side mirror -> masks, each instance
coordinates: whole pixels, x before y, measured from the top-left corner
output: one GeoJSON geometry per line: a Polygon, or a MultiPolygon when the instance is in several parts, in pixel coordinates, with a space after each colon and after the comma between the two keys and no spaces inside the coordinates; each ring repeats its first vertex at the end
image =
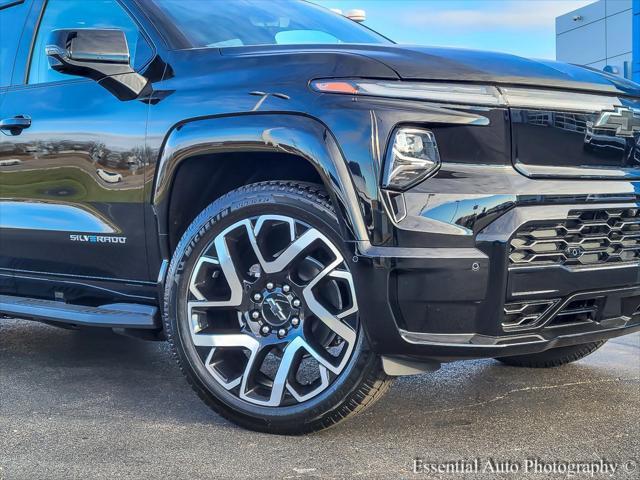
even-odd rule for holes
{"type": "Polygon", "coordinates": [[[115,29],[60,29],[52,31],[46,46],[46,54],[52,69],[61,73],[80,76],[95,80],[120,99],[127,100],[139,97],[145,90],[148,84],[146,79],[134,71],[130,64],[130,55],[126,37],[123,31],[115,29]]]}
{"type": "Polygon", "coordinates": [[[124,32],[117,30],[95,29],[84,29],[70,30],[64,29],[52,31],[46,47],[46,52],[51,68],[62,73],[89,77],[98,80],[105,76],[130,72],[129,51],[124,32]]]}

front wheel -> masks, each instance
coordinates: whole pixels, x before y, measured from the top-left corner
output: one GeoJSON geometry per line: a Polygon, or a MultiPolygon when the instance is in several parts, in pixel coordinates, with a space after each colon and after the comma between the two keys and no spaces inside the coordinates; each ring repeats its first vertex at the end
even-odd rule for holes
{"type": "Polygon", "coordinates": [[[338,232],[337,219],[325,192],[316,185],[290,182],[266,182],[242,187],[224,196],[206,208],[190,226],[177,247],[170,267],[165,295],[164,319],[166,331],[176,357],[189,382],[204,401],[223,416],[249,429],[280,434],[300,434],[329,427],[370,405],[388,389],[389,380],[382,371],[380,360],[368,347],[362,328],[354,284],[344,244],[338,232]]]}

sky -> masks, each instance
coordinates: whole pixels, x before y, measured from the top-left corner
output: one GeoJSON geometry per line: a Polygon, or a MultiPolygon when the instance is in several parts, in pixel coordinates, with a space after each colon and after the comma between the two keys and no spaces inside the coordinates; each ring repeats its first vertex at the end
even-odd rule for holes
{"type": "Polygon", "coordinates": [[[312,0],[328,8],[339,8],[345,11],[356,8],[365,10],[367,15],[366,25],[399,43],[458,47],[505,52],[533,58],[555,59],[555,17],[594,2],[594,0],[312,0]]]}

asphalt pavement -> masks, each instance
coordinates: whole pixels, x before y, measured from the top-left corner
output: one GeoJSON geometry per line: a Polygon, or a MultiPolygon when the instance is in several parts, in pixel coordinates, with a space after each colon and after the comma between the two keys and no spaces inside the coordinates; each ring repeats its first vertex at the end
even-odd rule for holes
{"type": "Polygon", "coordinates": [[[640,334],[614,339],[590,357],[572,365],[550,370],[519,369],[488,360],[448,364],[436,373],[398,379],[384,398],[364,413],[332,429],[305,437],[283,437],[249,432],[232,425],[208,409],[190,389],[170,356],[167,344],[144,342],[107,333],[69,331],[27,321],[0,320],[0,479],[131,479],[270,478],[592,478],[640,479],[640,334]]]}

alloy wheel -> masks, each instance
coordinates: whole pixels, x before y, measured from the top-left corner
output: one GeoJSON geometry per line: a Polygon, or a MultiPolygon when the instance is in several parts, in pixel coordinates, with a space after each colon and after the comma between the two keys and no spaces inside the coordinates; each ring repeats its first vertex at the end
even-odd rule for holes
{"type": "Polygon", "coordinates": [[[328,237],[310,225],[290,217],[281,215],[263,215],[241,220],[224,229],[204,249],[196,261],[189,280],[186,307],[191,339],[210,376],[230,394],[252,404],[270,407],[279,407],[293,405],[312,399],[327,389],[347,366],[359,336],[358,309],[352,276],[340,251],[328,237]]]}

